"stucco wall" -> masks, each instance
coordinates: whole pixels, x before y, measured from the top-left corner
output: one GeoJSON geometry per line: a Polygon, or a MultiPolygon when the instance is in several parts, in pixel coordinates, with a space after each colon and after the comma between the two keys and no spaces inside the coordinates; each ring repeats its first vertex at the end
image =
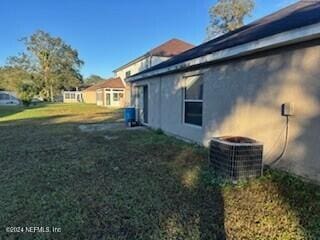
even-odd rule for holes
{"type": "Polygon", "coordinates": [[[320,138],[320,40],[263,53],[257,54],[253,56],[220,64],[213,65],[205,69],[201,69],[203,76],[204,84],[203,127],[199,128],[182,124],[182,97],[183,75],[188,73],[173,74],[154,78],[144,81],[140,81],[134,84],[149,84],[149,118],[151,127],[160,128],[167,132],[207,145],[210,137],[225,135],[241,135],[254,138],[264,143],[264,162],[269,163],[279,155],[283,147],[285,131],[285,118],[281,116],[280,108],[282,103],[291,102],[295,104],[295,116],[291,117],[289,123],[289,140],[288,149],[283,159],[278,163],[277,167],[286,169],[300,175],[320,181],[320,149],[318,145],[320,138]]]}
{"type": "Polygon", "coordinates": [[[96,91],[84,91],[83,94],[83,101],[86,103],[92,104],[96,104],[96,91]]]}

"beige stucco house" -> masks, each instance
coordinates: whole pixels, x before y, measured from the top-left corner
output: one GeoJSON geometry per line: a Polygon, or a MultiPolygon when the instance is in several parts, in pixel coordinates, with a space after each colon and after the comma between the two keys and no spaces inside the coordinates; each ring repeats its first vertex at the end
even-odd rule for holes
{"type": "Polygon", "coordinates": [[[93,85],[87,88],[82,91],[83,102],[85,103],[92,104],[96,104],[97,102],[97,88],[98,90],[101,84],[102,86],[103,82],[102,82],[93,85]]]}
{"type": "Polygon", "coordinates": [[[96,91],[96,102],[98,106],[113,107],[124,107],[125,105],[125,93],[126,95],[125,89],[125,85],[124,81],[120,78],[116,78],[112,78],[105,81],[101,84],[99,84],[99,86],[96,91]]]}
{"type": "Polygon", "coordinates": [[[264,162],[292,172],[296,174],[320,181],[320,149],[318,145],[320,139],[320,1],[299,1],[299,2],[232,32],[226,34],[194,48],[129,78],[132,88],[132,104],[137,108],[137,119],[142,123],[154,128],[161,128],[164,132],[208,146],[211,137],[236,135],[251,137],[264,143],[264,162]],[[294,109],[293,116],[283,116],[281,112],[281,105],[287,103],[294,109]],[[282,153],[283,157],[279,161],[274,162],[282,153]]]}

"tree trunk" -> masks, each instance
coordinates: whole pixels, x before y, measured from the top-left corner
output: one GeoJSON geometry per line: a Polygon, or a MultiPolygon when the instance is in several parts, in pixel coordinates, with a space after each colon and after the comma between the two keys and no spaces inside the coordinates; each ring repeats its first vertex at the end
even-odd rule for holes
{"type": "Polygon", "coordinates": [[[51,83],[50,88],[50,101],[53,102],[54,101],[53,92],[53,87],[51,83]]]}

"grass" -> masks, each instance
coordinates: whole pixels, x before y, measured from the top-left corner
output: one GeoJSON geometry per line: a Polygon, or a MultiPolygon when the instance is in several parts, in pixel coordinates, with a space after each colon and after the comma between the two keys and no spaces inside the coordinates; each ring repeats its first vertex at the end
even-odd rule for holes
{"type": "Polygon", "coordinates": [[[95,105],[89,104],[41,104],[26,108],[19,106],[11,106],[13,107],[5,106],[0,107],[0,123],[9,123],[14,122],[15,125],[18,122],[22,122],[24,125],[27,121],[33,123],[38,120],[41,120],[42,123],[53,123],[88,122],[86,123],[100,122],[106,120],[116,120],[122,117],[120,111],[116,109],[108,110],[105,108],[100,108],[95,105]]]}
{"type": "Polygon", "coordinates": [[[316,186],[279,171],[267,171],[264,177],[237,185],[220,182],[214,176],[206,160],[206,150],[196,145],[188,144],[165,135],[160,131],[104,131],[88,133],[83,133],[78,130],[79,123],[110,122],[118,121],[122,113],[117,110],[109,110],[92,105],[54,104],[27,108],[0,108],[0,133],[1,137],[0,152],[0,239],[226,239],[320,239],[320,187],[316,186]],[[6,233],[5,228],[10,226],[45,226],[61,228],[61,233],[6,233]],[[117,137],[110,141],[103,138],[106,134],[117,137]]]}

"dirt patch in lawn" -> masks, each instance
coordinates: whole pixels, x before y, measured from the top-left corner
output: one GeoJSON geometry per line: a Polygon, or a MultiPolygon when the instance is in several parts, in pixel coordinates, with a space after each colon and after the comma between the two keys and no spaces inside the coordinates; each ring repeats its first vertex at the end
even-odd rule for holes
{"type": "Polygon", "coordinates": [[[99,124],[87,124],[79,125],[79,128],[81,132],[89,133],[93,132],[110,131],[132,130],[147,130],[147,128],[142,126],[132,127],[131,128],[126,126],[125,123],[103,123],[99,124]]]}

